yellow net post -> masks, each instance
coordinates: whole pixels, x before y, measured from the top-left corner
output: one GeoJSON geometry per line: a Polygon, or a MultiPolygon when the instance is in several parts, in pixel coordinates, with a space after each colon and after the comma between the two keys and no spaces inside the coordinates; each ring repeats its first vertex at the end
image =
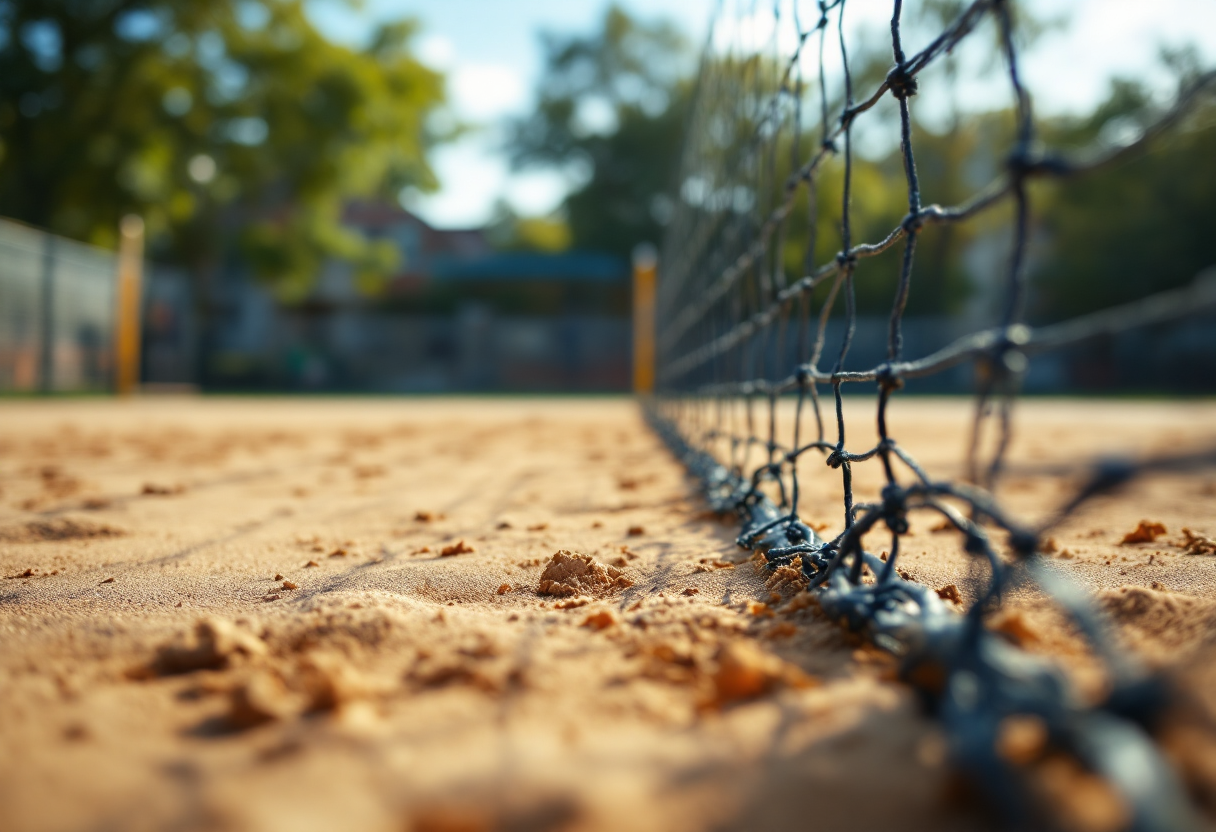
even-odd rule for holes
{"type": "Polygon", "coordinates": [[[654,247],[645,244],[637,246],[633,254],[633,389],[636,394],[645,395],[653,392],[655,384],[655,303],[657,259],[654,247]]]}
{"type": "Polygon", "coordinates": [[[117,304],[114,352],[115,356],[115,390],[120,395],[129,395],[137,389],[139,381],[142,291],[142,273],[144,238],[144,224],[142,219],[135,215],[126,215],[120,223],[120,242],[118,266],[117,304]]]}

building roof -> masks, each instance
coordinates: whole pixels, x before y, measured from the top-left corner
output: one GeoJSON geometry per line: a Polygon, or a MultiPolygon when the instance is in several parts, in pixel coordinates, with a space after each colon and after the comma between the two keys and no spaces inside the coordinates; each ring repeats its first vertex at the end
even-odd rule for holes
{"type": "Polygon", "coordinates": [[[418,254],[425,258],[435,255],[450,254],[469,256],[480,256],[488,253],[492,250],[482,230],[477,228],[465,229],[437,229],[396,203],[382,200],[354,200],[346,204],[343,215],[344,223],[365,233],[384,233],[408,224],[417,228],[420,250],[418,254]]]}
{"type": "Polygon", "coordinates": [[[535,253],[496,253],[474,258],[437,256],[431,262],[433,280],[452,282],[527,281],[564,282],[590,282],[613,283],[626,281],[629,276],[629,265],[621,258],[612,255],[594,252],[567,252],[557,254],[535,253]]]}

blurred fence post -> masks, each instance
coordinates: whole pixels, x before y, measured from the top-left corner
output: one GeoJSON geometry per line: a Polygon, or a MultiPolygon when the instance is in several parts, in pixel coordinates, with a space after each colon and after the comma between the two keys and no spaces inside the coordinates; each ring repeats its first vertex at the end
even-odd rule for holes
{"type": "Polygon", "coordinates": [[[641,244],[633,250],[633,388],[636,394],[648,394],[653,392],[655,384],[655,302],[657,257],[654,247],[648,244],[641,244]]]}
{"type": "Polygon", "coordinates": [[[136,389],[139,383],[142,291],[142,267],[144,236],[144,224],[142,219],[135,215],[126,215],[120,223],[120,243],[118,265],[118,285],[114,352],[115,356],[115,390],[120,395],[128,395],[136,389]]]}
{"type": "Polygon", "coordinates": [[[56,236],[47,233],[43,240],[43,257],[40,284],[39,358],[38,371],[38,389],[44,394],[53,392],[56,336],[55,317],[56,236]]]}

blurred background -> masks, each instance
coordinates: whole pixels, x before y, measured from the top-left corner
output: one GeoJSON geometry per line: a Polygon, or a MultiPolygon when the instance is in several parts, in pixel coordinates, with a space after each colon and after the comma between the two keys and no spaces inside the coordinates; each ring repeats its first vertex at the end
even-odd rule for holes
{"type": "MultiPolygon", "coordinates": [[[[630,254],[640,243],[659,243],[677,200],[699,201],[698,179],[679,175],[680,148],[713,11],[712,0],[344,2],[340,0],[0,0],[0,392],[107,391],[115,386],[121,277],[138,272],[139,382],[147,389],[386,392],[627,390],[631,382],[630,254]]],[[[1055,321],[1185,283],[1216,260],[1216,104],[1209,96],[1168,138],[1098,177],[1036,188],[1031,273],[1036,285],[1033,322],[1055,321]]],[[[1187,79],[1216,64],[1216,4],[1203,0],[1041,2],[1019,4],[1024,71],[1047,142],[1067,149],[1119,143],[1161,113],[1187,79]]],[[[926,202],[958,204],[996,176],[1009,143],[1010,101],[992,37],[974,39],[924,76],[914,105],[917,155],[926,202]]],[[[907,354],[922,354],[992,321],[1008,244],[1008,215],[998,212],[975,223],[927,227],[920,242],[906,330],[907,354]]],[[[1029,392],[1216,392],[1216,320],[1208,318],[1116,336],[1032,363],[1029,392]]],[[[905,213],[905,188],[893,113],[878,112],[857,129],[854,220],[860,240],[879,240],[905,213]]],[[[878,83],[889,68],[889,1],[849,3],[850,58],[860,90],[878,83]]],[[[867,367],[880,359],[897,260],[879,258],[858,281],[859,331],[853,359],[867,367]]],[[[838,245],[838,210],[821,210],[814,251],[805,251],[810,229],[786,249],[789,274],[832,258],[838,245]]],[[[956,0],[926,0],[906,13],[909,51],[924,44],[963,8],[956,0]]],[[[967,392],[971,375],[964,369],[925,382],[928,392],[967,392]]],[[[817,6],[783,0],[777,5],[811,25],[817,6]]],[[[757,46],[783,37],[756,18],[757,46]]],[[[827,168],[825,194],[839,168],[827,168]]]]}

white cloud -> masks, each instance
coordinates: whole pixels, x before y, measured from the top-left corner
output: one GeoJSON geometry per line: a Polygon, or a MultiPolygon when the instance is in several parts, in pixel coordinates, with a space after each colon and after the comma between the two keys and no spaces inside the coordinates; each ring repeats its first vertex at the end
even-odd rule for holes
{"type": "Polygon", "coordinates": [[[405,198],[406,206],[432,225],[441,228],[471,227],[485,223],[489,218],[495,198],[501,193],[508,177],[508,168],[502,156],[488,152],[481,137],[473,136],[435,149],[432,155],[432,165],[442,187],[438,193],[426,195],[411,193],[405,198]]]}
{"type": "Polygon", "coordinates": [[[488,139],[476,134],[437,149],[432,156],[432,163],[441,184],[440,192],[425,195],[410,191],[403,194],[403,204],[436,228],[463,228],[483,225],[490,220],[495,202],[504,197],[517,212],[527,215],[542,215],[550,213],[559,206],[571,184],[569,177],[555,171],[535,171],[513,173],[502,155],[487,147],[488,139]]]}
{"type": "Polygon", "coordinates": [[[524,81],[519,72],[509,66],[486,64],[464,64],[453,71],[450,77],[450,89],[453,107],[459,117],[478,122],[490,121],[520,110],[526,101],[526,90],[524,81]]]}
{"type": "Polygon", "coordinates": [[[538,170],[512,175],[505,185],[505,198],[518,213],[532,216],[549,214],[557,208],[564,198],[570,186],[569,178],[556,171],[538,170]]]}
{"type": "Polygon", "coordinates": [[[435,69],[446,70],[450,68],[455,57],[455,47],[450,39],[442,35],[431,33],[423,36],[420,40],[417,47],[417,53],[422,62],[435,69]]]}

